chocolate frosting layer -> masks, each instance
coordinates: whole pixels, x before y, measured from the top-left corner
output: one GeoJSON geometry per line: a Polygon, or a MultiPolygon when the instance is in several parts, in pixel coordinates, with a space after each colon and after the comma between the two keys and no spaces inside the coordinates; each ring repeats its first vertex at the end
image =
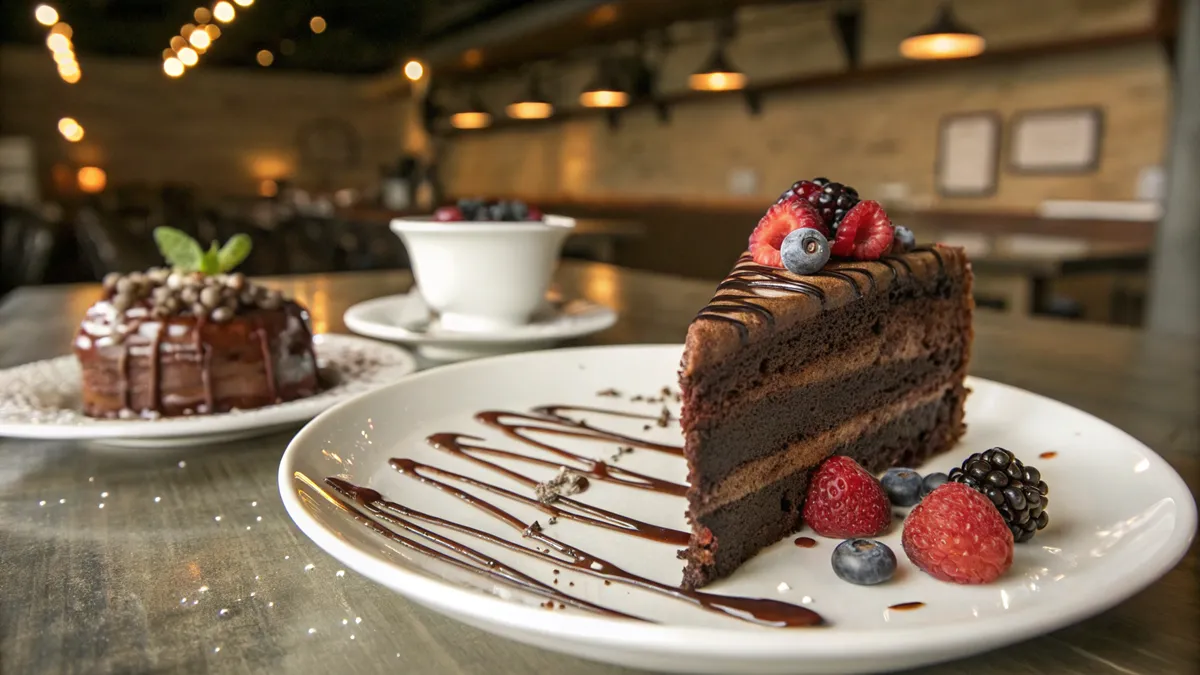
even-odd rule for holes
{"type": "Polygon", "coordinates": [[[174,416],[254,408],[313,395],[320,390],[307,310],[292,301],[274,309],[249,308],[220,324],[203,315],[156,316],[149,305],[138,305],[120,311],[107,300],[94,304],[87,313],[75,338],[74,349],[82,370],[83,410],[88,416],[111,418],[174,416]]]}

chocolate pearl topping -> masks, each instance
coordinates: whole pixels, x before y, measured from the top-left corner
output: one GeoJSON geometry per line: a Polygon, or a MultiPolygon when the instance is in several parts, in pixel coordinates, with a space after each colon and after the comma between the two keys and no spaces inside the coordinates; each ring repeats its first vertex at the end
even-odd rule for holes
{"type": "Polygon", "coordinates": [[[144,273],[136,272],[125,275],[110,273],[102,280],[105,296],[119,315],[138,305],[147,308],[151,315],[158,318],[187,315],[204,316],[209,320],[218,323],[230,322],[239,312],[256,308],[271,310],[278,309],[286,301],[282,293],[258,285],[240,273],[206,275],[163,268],[154,268],[144,273]]]}

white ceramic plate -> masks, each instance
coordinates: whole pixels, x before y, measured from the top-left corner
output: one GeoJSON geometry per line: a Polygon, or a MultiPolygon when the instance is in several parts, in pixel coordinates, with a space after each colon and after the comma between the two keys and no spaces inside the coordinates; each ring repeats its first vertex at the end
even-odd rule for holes
{"type": "MultiPolygon", "coordinates": [[[[755,557],[729,578],[705,589],[716,593],[782,600],[818,611],[829,624],[819,628],[768,628],[703,610],[684,602],[585,574],[433,525],[429,530],[468,545],[551,588],[655,623],[609,618],[582,610],[541,608],[542,597],[408,549],[355,521],[323,480],[331,475],[378,490],[389,499],[529,546],[536,542],[462,501],[389,468],[389,457],[410,458],[529,495],[532,489],[425,443],[432,432],[455,432],[478,437],[477,445],[510,450],[528,447],[473,418],[484,409],[523,412],[542,404],[572,404],[659,415],[663,402],[632,402],[634,393],[652,396],[675,381],[680,354],[678,345],[574,349],[512,355],[431,370],[353,400],[322,414],[297,435],[282,458],[278,482],[289,515],[318,545],[353,569],[421,604],[488,631],[523,642],[595,660],[666,671],[762,673],[890,671],[969,655],[1051,631],[1116,605],[1172,568],[1185,552],[1196,528],[1195,504],[1186,485],[1161,458],[1121,430],[1068,406],[1003,384],[972,378],[967,437],[958,448],[929,462],[925,471],[947,470],[973,451],[1003,445],[1038,467],[1051,488],[1051,525],[1027,545],[1019,545],[1013,568],[997,583],[973,588],[938,582],[915,569],[903,556],[898,525],[883,539],[901,558],[897,579],[878,587],[857,587],[836,579],[828,562],[836,541],[819,538],[816,548],[799,548],[788,538],[755,557]],[[919,609],[903,612],[889,607],[908,602],[926,603],[919,609]],[[621,398],[597,395],[611,386],[624,394],[621,398]]],[[[538,519],[547,534],[627,570],[672,587],[680,581],[682,566],[675,547],[561,518],[551,526],[544,511],[496,495],[468,489],[528,523],[538,519]]],[[[684,499],[596,481],[578,500],[678,530],[685,530],[684,499]]],[[[687,475],[681,457],[638,448],[611,466],[681,483],[687,475]]],[[[662,429],[652,422],[588,412],[580,416],[595,426],[670,445],[682,442],[676,422],[662,429]]],[[[527,431],[538,440],[596,458],[608,458],[624,443],[586,441],[527,431]]],[[[486,458],[545,481],[559,462],[543,453],[548,462],[541,468],[490,456],[486,458]]]]}
{"type": "Polygon", "coordinates": [[[567,301],[548,296],[545,309],[528,324],[503,330],[480,333],[453,331],[443,328],[432,318],[429,309],[418,292],[377,298],[354,305],[345,312],[343,319],[348,329],[362,335],[412,346],[424,357],[441,361],[455,361],[514,352],[546,348],[560,341],[583,336],[607,329],[615,323],[617,316],[613,309],[582,299],[567,301]]]}
{"type": "Polygon", "coordinates": [[[145,447],[207,443],[261,435],[307,421],[333,405],[370,389],[391,383],[417,369],[413,357],[402,349],[353,336],[325,334],[314,337],[314,344],[322,374],[336,384],[316,396],[257,409],[229,413],[148,420],[102,420],[84,416],[80,408],[80,371],[76,357],[70,356],[35,362],[0,371],[0,436],[39,439],[89,440],[130,447],[145,447]]]}

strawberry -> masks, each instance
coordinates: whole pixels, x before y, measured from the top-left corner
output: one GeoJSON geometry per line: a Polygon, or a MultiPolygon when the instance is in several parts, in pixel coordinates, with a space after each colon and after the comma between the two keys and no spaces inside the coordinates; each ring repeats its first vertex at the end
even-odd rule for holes
{"type": "Polygon", "coordinates": [[[836,238],[831,247],[832,255],[857,260],[876,260],[891,251],[894,235],[894,231],[890,220],[880,204],[871,200],[858,202],[845,216],[838,228],[836,238]]]}
{"type": "Polygon", "coordinates": [[[880,535],[889,527],[891,520],[890,502],[879,482],[853,459],[843,456],[834,456],[825,460],[812,475],[802,517],[821,536],[845,539],[880,535]]]}
{"type": "Polygon", "coordinates": [[[937,488],[912,510],[905,521],[902,539],[903,548],[909,558],[918,568],[937,579],[960,584],[984,584],[995,580],[1012,566],[1014,543],[1013,536],[1000,513],[988,498],[964,484],[949,482],[937,488]]]}
{"type": "Polygon", "coordinates": [[[792,231],[803,228],[815,228],[828,236],[829,230],[814,207],[806,202],[796,199],[789,199],[771,206],[751,234],[749,240],[749,250],[754,260],[760,264],[773,267],[783,268],[780,250],[784,238],[792,231]]]}

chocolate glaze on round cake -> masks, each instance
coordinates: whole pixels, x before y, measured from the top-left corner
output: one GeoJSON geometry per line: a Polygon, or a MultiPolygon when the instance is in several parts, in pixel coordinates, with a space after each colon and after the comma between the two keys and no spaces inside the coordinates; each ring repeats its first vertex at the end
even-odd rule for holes
{"type": "Polygon", "coordinates": [[[88,310],[74,341],[74,350],[82,369],[82,410],[91,417],[128,419],[215,413],[250,409],[311,396],[320,390],[308,314],[302,306],[237,274],[204,275],[155,269],[148,272],[106,277],[104,298],[88,310]]]}

